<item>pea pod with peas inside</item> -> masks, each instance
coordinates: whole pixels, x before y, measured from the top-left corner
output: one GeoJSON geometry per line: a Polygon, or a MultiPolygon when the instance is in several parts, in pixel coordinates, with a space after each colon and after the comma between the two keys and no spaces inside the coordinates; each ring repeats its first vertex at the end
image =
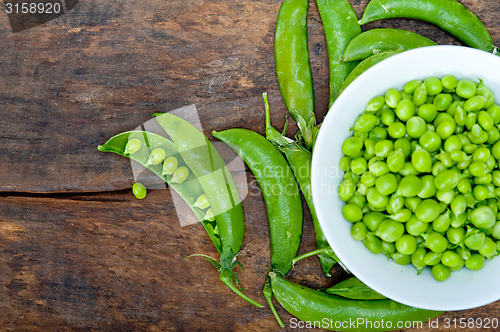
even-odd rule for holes
{"type": "Polygon", "coordinates": [[[291,282],[271,271],[269,275],[274,294],[281,306],[294,316],[303,321],[310,322],[317,327],[338,331],[392,331],[398,322],[410,322],[425,321],[439,316],[442,312],[426,310],[407,306],[388,299],[372,300],[357,300],[349,299],[305,287],[291,282]],[[362,319],[363,323],[353,327],[349,322],[358,321],[362,319]],[[379,324],[382,318],[386,324],[379,324]]]}
{"type": "Polygon", "coordinates": [[[346,47],[341,59],[344,62],[363,60],[373,55],[386,51],[394,51],[400,49],[404,51],[421,47],[437,45],[435,42],[423,36],[410,31],[395,29],[384,28],[382,29],[373,29],[363,32],[352,39],[346,47]]]}
{"type": "Polygon", "coordinates": [[[346,0],[316,0],[324,29],[326,39],[329,62],[329,108],[332,105],[340,93],[343,82],[356,65],[356,63],[344,63],[340,61],[346,47],[350,40],[361,33],[361,28],[357,22],[357,16],[349,2],[346,0]]]}
{"type": "Polygon", "coordinates": [[[455,0],[414,0],[410,1],[392,0],[371,0],[368,4],[359,22],[360,26],[373,21],[391,18],[410,18],[422,20],[436,25],[460,39],[469,46],[483,50],[492,53],[497,53],[497,48],[495,47],[491,36],[479,18],[463,5],[459,2],[455,0]]]}
{"type": "Polygon", "coordinates": [[[309,0],[285,0],[282,4],[278,15],[275,34],[274,49],[276,72],[281,94],[286,107],[291,115],[297,122],[303,139],[307,147],[311,149],[313,141],[313,129],[316,125],[316,119],[314,111],[314,95],[312,77],[308,51],[307,38],[307,16],[309,0]]]}
{"type": "Polygon", "coordinates": [[[220,280],[236,293],[250,303],[258,307],[262,306],[242,293],[233,283],[234,278],[239,286],[237,275],[233,270],[237,264],[242,265],[235,259],[242,246],[244,233],[244,219],[243,212],[237,189],[233,179],[223,159],[208,138],[195,127],[187,121],[170,113],[165,113],[155,117],[158,123],[172,139],[185,163],[194,174],[199,182],[211,207],[211,211],[214,215],[221,241],[220,263],[211,258],[205,256],[218,270],[220,274],[220,280]]]}
{"type": "Polygon", "coordinates": [[[181,167],[185,167],[185,163],[180,156],[177,148],[173,142],[167,138],[150,132],[140,131],[132,131],[119,134],[111,138],[104,144],[98,147],[99,151],[106,152],[112,152],[129,158],[137,162],[152,172],[174,189],[187,204],[203,225],[219,253],[221,252],[221,245],[220,238],[215,228],[215,223],[205,218],[206,210],[196,206],[196,202],[200,196],[204,195],[204,191],[195,176],[191,174],[183,181],[179,183],[172,181],[173,172],[165,172],[164,167],[161,163],[155,165],[150,163],[152,152],[159,149],[163,150],[167,159],[176,160],[176,164],[181,167]]]}

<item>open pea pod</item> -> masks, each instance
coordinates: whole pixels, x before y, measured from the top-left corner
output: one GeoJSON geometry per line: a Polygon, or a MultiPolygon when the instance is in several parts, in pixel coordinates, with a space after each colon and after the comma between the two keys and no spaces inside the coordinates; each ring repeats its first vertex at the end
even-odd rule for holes
{"type": "Polygon", "coordinates": [[[98,149],[103,152],[112,152],[131,159],[137,162],[152,172],[168,184],[171,188],[175,190],[191,209],[200,221],[206,230],[209,236],[219,253],[222,251],[221,241],[219,236],[215,230],[216,223],[205,218],[206,211],[195,206],[197,198],[204,193],[203,189],[195,176],[191,173],[185,181],[181,183],[176,183],[171,180],[172,176],[164,174],[162,164],[154,165],[148,164],[149,155],[155,148],[161,148],[165,151],[167,156],[175,156],[179,163],[178,167],[186,165],[180,156],[177,148],[172,141],[162,136],[153,133],[142,131],[129,131],[117,135],[111,138],[104,144],[99,146],[98,149]],[[127,152],[127,144],[131,139],[136,139],[141,142],[140,147],[135,153],[131,154],[127,152]]]}

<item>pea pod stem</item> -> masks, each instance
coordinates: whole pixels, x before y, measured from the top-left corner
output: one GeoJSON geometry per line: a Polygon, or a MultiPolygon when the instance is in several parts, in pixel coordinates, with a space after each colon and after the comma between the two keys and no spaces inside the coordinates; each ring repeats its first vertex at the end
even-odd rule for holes
{"type": "Polygon", "coordinates": [[[497,53],[497,49],[493,44],[491,36],[479,18],[463,5],[459,2],[455,0],[415,0],[411,1],[391,0],[371,0],[368,4],[358,24],[362,25],[377,20],[392,18],[411,18],[426,21],[435,25],[450,33],[460,39],[469,46],[493,53],[497,53]]]}
{"type": "MultiPolygon", "coordinates": [[[[266,138],[275,145],[276,148],[282,152],[285,156],[289,165],[292,170],[307,203],[312,219],[315,232],[317,248],[323,248],[329,246],[325,236],[321,228],[314,208],[314,204],[312,199],[311,184],[311,172],[312,154],[307,150],[292,140],[279,133],[271,124],[269,103],[268,102],[267,93],[263,93],[263,98],[265,107],[266,121],[266,138]]],[[[330,271],[336,262],[336,256],[320,253],[318,256],[320,260],[323,272],[326,276],[330,276],[330,271]]]]}
{"type": "Polygon", "coordinates": [[[357,22],[357,17],[355,12],[350,4],[347,0],[316,0],[324,29],[326,39],[329,62],[329,87],[330,91],[329,96],[329,106],[330,108],[340,93],[344,81],[357,63],[345,63],[339,62],[342,56],[346,47],[351,39],[361,33],[361,28],[357,22]]]}
{"type": "Polygon", "coordinates": [[[233,276],[233,271],[225,269],[224,269],[220,271],[220,280],[235,293],[251,304],[257,307],[262,308],[263,306],[259,303],[251,299],[243,293],[234,285],[233,276]]]}
{"type": "Polygon", "coordinates": [[[269,277],[266,281],[263,291],[264,296],[270,308],[278,323],[280,327],[284,327],[285,326],[276,309],[272,301],[273,295],[272,289],[271,287],[269,277]]]}
{"type": "Polygon", "coordinates": [[[309,0],[285,0],[280,7],[276,25],[274,49],[276,72],[281,94],[286,107],[292,116],[297,122],[302,136],[307,147],[312,147],[312,129],[316,124],[316,119],[314,111],[314,95],[311,68],[310,65],[307,41],[307,16],[309,0]]]}
{"type": "Polygon", "coordinates": [[[423,36],[410,31],[398,29],[391,29],[386,28],[382,29],[373,29],[363,32],[352,39],[347,46],[342,56],[342,62],[358,61],[363,60],[372,55],[387,51],[394,51],[400,49],[404,51],[421,47],[437,45],[435,42],[423,36]]]}
{"type": "Polygon", "coordinates": [[[340,329],[343,331],[355,331],[359,332],[368,331],[387,331],[394,327],[396,322],[411,321],[425,321],[439,316],[443,312],[419,309],[407,306],[391,300],[352,300],[325,293],[321,291],[311,289],[288,281],[274,272],[270,272],[269,276],[274,295],[283,308],[302,321],[310,322],[314,324],[320,324],[316,326],[330,330],[338,330],[338,325],[332,324],[321,324],[325,320],[329,322],[344,322],[355,321],[361,317],[363,318],[364,322],[380,322],[381,317],[386,321],[392,322],[391,327],[383,326],[377,329],[374,324],[368,324],[358,325],[353,328],[348,327],[340,329]]]}

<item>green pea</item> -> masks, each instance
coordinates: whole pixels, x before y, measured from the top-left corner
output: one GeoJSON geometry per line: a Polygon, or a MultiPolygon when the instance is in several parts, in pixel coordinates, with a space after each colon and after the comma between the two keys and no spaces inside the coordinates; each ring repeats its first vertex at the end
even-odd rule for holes
{"type": "Polygon", "coordinates": [[[433,103],[436,107],[438,110],[443,111],[448,109],[452,103],[453,101],[453,99],[451,95],[446,93],[440,93],[434,98],[433,103]]]}
{"type": "Polygon", "coordinates": [[[451,223],[451,219],[449,215],[445,213],[437,217],[432,223],[432,227],[435,232],[442,233],[446,232],[449,228],[451,223]]]}
{"type": "Polygon", "coordinates": [[[436,200],[432,199],[425,199],[418,205],[415,211],[415,214],[417,218],[423,222],[427,222],[426,223],[430,222],[434,220],[438,217],[439,213],[439,204],[436,200]]]}
{"type": "Polygon", "coordinates": [[[477,201],[482,201],[490,197],[490,194],[486,186],[482,185],[477,185],[472,189],[474,190],[472,192],[477,201]]]}
{"type": "Polygon", "coordinates": [[[454,90],[457,86],[458,85],[458,81],[457,78],[451,75],[446,75],[441,78],[441,81],[443,88],[449,91],[450,91],[454,90]]]}
{"type": "Polygon", "coordinates": [[[499,123],[500,123],[500,106],[496,105],[493,105],[487,109],[488,114],[490,115],[493,120],[495,125],[499,123]]]}
{"type": "Polygon", "coordinates": [[[385,97],[383,96],[376,96],[369,101],[366,108],[366,111],[371,112],[375,112],[381,109],[385,104],[385,97]]]}
{"type": "Polygon", "coordinates": [[[391,88],[387,90],[385,94],[385,103],[392,108],[396,108],[398,103],[402,99],[401,94],[399,91],[393,88],[391,88]]]}
{"type": "Polygon", "coordinates": [[[386,163],[382,161],[378,160],[370,164],[369,162],[368,167],[368,168],[372,174],[373,174],[378,177],[383,175],[389,173],[389,169],[386,163]]]}
{"type": "Polygon", "coordinates": [[[135,182],[132,187],[132,191],[134,195],[137,199],[143,199],[146,197],[147,191],[146,187],[141,183],[139,182],[135,182]]]}
{"type": "Polygon", "coordinates": [[[342,146],[342,152],[347,156],[352,157],[356,157],[356,156],[361,150],[363,146],[363,139],[359,137],[348,137],[344,142],[342,146]]]}
{"type": "Polygon", "coordinates": [[[478,118],[477,120],[479,125],[485,130],[490,130],[493,128],[494,124],[494,122],[491,116],[485,111],[480,111],[478,114],[478,118]]]}
{"type": "Polygon", "coordinates": [[[464,243],[467,247],[468,248],[472,250],[480,250],[483,246],[485,242],[486,237],[484,233],[477,233],[466,236],[464,243]]]}
{"type": "Polygon", "coordinates": [[[392,215],[389,217],[393,220],[399,222],[407,222],[412,216],[412,211],[411,211],[408,209],[400,209],[400,210],[396,212],[392,215]]]}
{"type": "Polygon", "coordinates": [[[470,258],[471,256],[471,252],[470,250],[466,248],[458,247],[456,251],[463,260],[466,260],[470,258]]]}
{"type": "Polygon", "coordinates": [[[475,161],[470,164],[469,169],[470,173],[474,176],[482,176],[488,173],[488,170],[489,172],[487,165],[483,162],[475,161]]]}
{"type": "Polygon", "coordinates": [[[403,224],[389,219],[384,219],[380,224],[376,232],[377,236],[383,240],[387,242],[394,242],[401,237],[404,233],[405,228],[403,224]]]}
{"type": "Polygon", "coordinates": [[[378,126],[379,127],[375,127],[369,134],[369,137],[377,141],[386,139],[387,135],[387,131],[384,127],[378,126]]]}
{"type": "Polygon", "coordinates": [[[370,171],[366,171],[368,172],[363,173],[360,178],[360,183],[366,186],[367,187],[371,187],[375,185],[377,177],[372,173],[370,171]]]}
{"type": "Polygon", "coordinates": [[[460,257],[458,264],[455,266],[450,268],[451,271],[454,272],[458,271],[464,267],[465,263],[465,261],[461,258],[460,257]]]}
{"type": "Polygon", "coordinates": [[[477,145],[471,143],[467,143],[463,145],[463,151],[470,155],[471,154],[473,154],[477,148],[477,145]]]}
{"type": "Polygon", "coordinates": [[[492,174],[490,173],[488,173],[482,176],[476,177],[474,179],[474,183],[477,184],[481,184],[483,185],[488,184],[492,182],[492,174]]]}
{"type": "Polygon", "coordinates": [[[367,193],[366,197],[369,204],[373,207],[379,209],[385,208],[385,207],[388,203],[389,199],[388,196],[381,194],[376,188],[372,187],[370,187],[367,192],[367,193]]]}
{"type": "Polygon", "coordinates": [[[462,127],[465,125],[467,117],[467,114],[460,102],[459,101],[457,107],[456,105],[455,111],[453,117],[457,125],[458,126],[462,127]]]}
{"type": "Polygon", "coordinates": [[[396,110],[396,115],[401,121],[405,122],[410,118],[416,114],[416,107],[414,103],[410,100],[402,99],[398,104],[396,110]]]}
{"type": "Polygon", "coordinates": [[[379,157],[386,158],[393,149],[393,145],[392,141],[388,140],[381,140],[375,143],[375,155],[379,157]]]}
{"type": "Polygon", "coordinates": [[[425,238],[425,246],[431,250],[432,251],[437,253],[441,253],[445,251],[446,250],[448,245],[448,241],[444,236],[439,233],[435,232],[431,232],[433,233],[428,233],[425,238]]]}
{"type": "Polygon", "coordinates": [[[419,106],[424,104],[425,103],[426,103],[428,95],[426,86],[425,84],[421,84],[415,88],[413,95],[412,100],[415,106],[419,106]]]}
{"type": "Polygon", "coordinates": [[[468,99],[469,99],[476,95],[477,85],[476,83],[470,80],[466,79],[461,79],[458,83],[456,89],[456,94],[463,98],[468,99]]]}
{"type": "Polygon", "coordinates": [[[357,241],[361,241],[367,236],[368,232],[366,226],[363,222],[359,222],[354,223],[352,227],[351,228],[351,236],[357,241]]]}
{"type": "Polygon", "coordinates": [[[397,252],[393,254],[392,253],[391,257],[395,263],[399,264],[400,265],[407,265],[411,263],[411,256],[402,254],[402,253],[397,252]]]}
{"type": "Polygon", "coordinates": [[[500,140],[500,131],[496,128],[494,127],[489,130],[486,131],[488,138],[486,142],[487,143],[490,145],[495,143],[496,141],[500,140]]]}
{"type": "Polygon", "coordinates": [[[420,178],[422,184],[422,188],[418,195],[417,196],[423,199],[432,197],[436,195],[437,190],[434,184],[434,177],[431,175],[425,175],[420,178]]]}
{"type": "Polygon", "coordinates": [[[413,138],[420,138],[427,129],[427,126],[425,122],[422,118],[415,116],[412,117],[407,120],[406,125],[406,132],[409,136],[413,138]]]}
{"type": "Polygon", "coordinates": [[[389,195],[396,191],[398,187],[398,183],[397,179],[395,175],[391,173],[383,175],[378,178],[377,178],[375,186],[379,193],[383,195],[389,195]]]}
{"type": "Polygon", "coordinates": [[[479,270],[483,268],[485,264],[485,257],[478,253],[473,253],[469,259],[465,260],[465,266],[469,269],[475,271],[479,270]]]}
{"type": "Polygon", "coordinates": [[[496,223],[492,229],[491,236],[495,238],[496,239],[500,239],[500,221],[496,223]]]}
{"type": "Polygon", "coordinates": [[[385,215],[379,212],[375,212],[372,211],[365,213],[362,220],[364,224],[365,224],[369,231],[373,232],[376,231],[379,225],[386,217],[385,215]]]}
{"type": "Polygon", "coordinates": [[[491,148],[491,153],[496,160],[499,161],[500,159],[500,141],[497,141],[491,148]]]}
{"type": "Polygon", "coordinates": [[[496,244],[491,238],[487,237],[485,238],[485,242],[482,248],[480,249],[479,250],[479,254],[480,254],[487,258],[492,258],[497,254],[496,245],[496,244]]]}
{"type": "MultiPolygon", "coordinates": [[[[345,172],[347,172],[349,169],[351,161],[351,158],[347,156],[343,156],[340,161],[339,164],[341,170],[345,172]]],[[[164,168],[165,166],[165,161],[164,163],[164,168]]],[[[170,158],[169,156],[167,159],[170,158]]],[[[177,165],[176,166],[177,168],[177,165]]]]}
{"type": "Polygon", "coordinates": [[[473,161],[482,162],[486,163],[488,159],[491,154],[489,149],[485,147],[480,147],[476,149],[473,154],[473,161]]]}
{"type": "Polygon", "coordinates": [[[462,242],[465,237],[465,229],[462,227],[449,227],[446,232],[446,236],[449,242],[453,244],[458,244],[462,242]]]}
{"type": "Polygon", "coordinates": [[[405,163],[405,159],[404,152],[400,149],[399,149],[389,153],[386,163],[388,168],[391,172],[396,173],[400,171],[404,168],[405,163]]]}
{"type": "Polygon", "coordinates": [[[399,122],[394,122],[390,124],[389,123],[388,130],[387,128],[389,136],[396,139],[399,138],[404,137],[406,134],[406,127],[403,123],[399,122]]]}
{"type": "Polygon", "coordinates": [[[208,200],[206,195],[205,194],[201,194],[197,199],[194,205],[196,207],[201,209],[205,209],[209,207],[210,205],[209,201],[208,200]]]}
{"type": "Polygon", "coordinates": [[[179,167],[173,172],[172,179],[171,181],[175,183],[182,183],[188,178],[189,174],[189,170],[187,167],[183,166],[179,167]]]}
{"type": "Polygon", "coordinates": [[[467,207],[466,204],[466,199],[464,195],[456,195],[450,204],[451,209],[454,214],[458,215],[464,213],[467,207]]]}
{"type": "Polygon", "coordinates": [[[466,118],[465,121],[465,125],[468,130],[471,130],[474,124],[475,125],[477,122],[477,114],[474,112],[470,112],[472,113],[468,113],[466,118]]]}
{"type": "Polygon", "coordinates": [[[432,171],[432,175],[437,176],[437,174],[441,173],[442,171],[446,170],[446,168],[441,161],[437,161],[433,164],[432,171]]]}
{"type": "Polygon", "coordinates": [[[442,121],[436,128],[436,132],[442,139],[446,139],[454,133],[456,126],[456,125],[454,121],[442,121]]]}
{"type": "Polygon", "coordinates": [[[413,216],[407,223],[406,221],[405,227],[408,234],[415,236],[419,236],[425,233],[426,229],[427,231],[428,224],[423,222],[419,220],[415,217],[413,216]]]}
{"type": "Polygon", "coordinates": [[[444,203],[446,204],[450,204],[454,198],[455,195],[453,190],[446,191],[444,190],[438,190],[436,193],[436,197],[439,201],[444,203]]]}
{"type": "Polygon", "coordinates": [[[459,137],[456,135],[455,135],[447,138],[444,143],[443,147],[446,152],[460,151],[462,148],[462,144],[459,137]]]}
{"type": "Polygon", "coordinates": [[[418,205],[423,200],[418,197],[407,197],[405,200],[405,205],[410,211],[415,212],[418,205]]]}
{"type": "Polygon", "coordinates": [[[149,156],[148,160],[147,165],[157,165],[161,163],[165,159],[166,155],[166,153],[164,149],[160,148],[154,148],[156,149],[152,150],[149,156]]]}
{"type": "Polygon", "coordinates": [[[430,131],[426,131],[419,139],[419,145],[423,148],[429,152],[433,152],[437,150],[441,147],[441,138],[437,133],[430,131]]]}
{"type": "Polygon", "coordinates": [[[413,94],[416,88],[422,84],[422,81],[418,80],[414,80],[407,82],[404,86],[403,91],[408,94],[413,94]]]}
{"type": "Polygon", "coordinates": [[[366,203],[366,197],[367,189],[366,192],[362,194],[358,192],[357,192],[346,202],[349,204],[353,204],[357,206],[361,209],[362,209],[365,207],[366,203]]]}
{"type": "Polygon", "coordinates": [[[467,192],[462,194],[465,196],[468,208],[469,207],[473,207],[477,202],[477,200],[472,192],[467,192]]]}
{"type": "Polygon", "coordinates": [[[142,144],[142,143],[139,139],[135,138],[133,138],[128,141],[125,147],[125,151],[124,149],[125,154],[131,155],[136,153],[141,148],[142,144]]]}
{"type": "Polygon", "coordinates": [[[444,265],[439,263],[439,264],[434,265],[431,270],[433,277],[438,281],[443,281],[447,280],[450,276],[451,275],[451,271],[449,267],[445,266],[444,265]]]}
{"type": "Polygon", "coordinates": [[[363,243],[368,250],[375,254],[378,254],[382,252],[382,247],[380,238],[379,238],[375,236],[370,233],[368,233],[366,237],[363,239],[363,243]]]}
{"type": "Polygon", "coordinates": [[[404,255],[411,255],[416,251],[417,247],[417,241],[415,237],[407,234],[403,234],[400,238],[396,240],[395,244],[398,252],[404,255]]]}
{"type": "Polygon", "coordinates": [[[460,175],[457,171],[453,169],[449,169],[444,171],[439,174],[437,174],[434,180],[434,183],[437,189],[440,190],[446,191],[453,190],[457,185],[460,179],[460,175]]]}
{"type": "Polygon", "coordinates": [[[166,158],[163,163],[163,175],[172,175],[177,168],[178,166],[178,162],[177,158],[173,156],[170,156],[166,158]]]}
{"type": "Polygon", "coordinates": [[[440,263],[442,254],[430,251],[429,253],[428,251],[424,258],[424,263],[429,266],[433,266],[440,263]]]}
{"type": "Polygon", "coordinates": [[[494,105],[494,96],[492,91],[490,90],[492,89],[487,88],[481,80],[477,88],[476,93],[477,96],[481,96],[485,97],[487,101],[484,107],[484,108],[488,108],[494,105]]]}
{"type": "Polygon", "coordinates": [[[396,247],[394,243],[383,241],[381,241],[382,248],[382,252],[390,257],[391,256],[396,252],[396,247]]]}
{"type": "Polygon", "coordinates": [[[399,150],[400,148],[403,152],[405,157],[409,156],[411,152],[411,145],[410,140],[404,137],[402,138],[398,138],[394,143],[394,150],[399,150]]]}
{"type": "Polygon", "coordinates": [[[424,258],[427,252],[424,248],[417,248],[413,254],[411,256],[411,262],[415,267],[417,270],[418,274],[420,274],[422,270],[426,267],[426,265],[424,261],[424,258]]]}
{"type": "Polygon", "coordinates": [[[416,175],[420,174],[419,173],[415,168],[410,161],[408,161],[404,163],[403,169],[399,171],[399,174],[403,176],[416,175]]]}
{"type": "Polygon", "coordinates": [[[209,208],[206,212],[204,217],[203,218],[204,220],[213,221],[215,220],[215,216],[212,209],[213,208],[209,208]]]}
{"type": "Polygon", "coordinates": [[[396,195],[392,195],[389,200],[389,202],[386,209],[389,214],[394,214],[400,210],[404,207],[405,199],[403,196],[396,195]]]}
{"type": "Polygon", "coordinates": [[[470,220],[475,227],[484,229],[488,229],[492,227],[495,223],[496,221],[496,217],[494,213],[490,207],[486,206],[480,206],[473,210],[470,217],[470,220]]]}
{"type": "Polygon", "coordinates": [[[459,163],[460,164],[462,168],[460,169],[463,169],[469,166],[470,164],[469,158],[468,158],[467,154],[463,151],[453,151],[449,153],[450,158],[453,162],[457,163],[457,168],[459,163]]]}
{"type": "Polygon", "coordinates": [[[352,159],[350,166],[351,171],[355,174],[358,175],[360,175],[364,173],[368,168],[366,159],[362,158],[363,157],[360,157],[352,159]]]}
{"type": "Polygon", "coordinates": [[[486,104],[487,101],[485,97],[481,96],[475,96],[465,101],[464,106],[464,110],[467,112],[471,112],[478,111],[482,109],[483,109],[486,104]]]}
{"type": "Polygon", "coordinates": [[[380,119],[383,124],[387,126],[388,126],[396,121],[396,116],[393,110],[389,108],[385,109],[383,109],[380,114],[380,119]]]}
{"type": "Polygon", "coordinates": [[[430,123],[434,120],[438,113],[438,111],[435,105],[431,104],[424,104],[418,107],[417,115],[423,119],[428,123],[430,123]]]}
{"type": "Polygon", "coordinates": [[[418,195],[418,194],[422,189],[422,185],[421,181],[417,176],[413,175],[407,175],[409,176],[405,176],[400,180],[398,190],[404,197],[412,197],[418,195]]]}
{"type": "Polygon", "coordinates": [[[428,151],[419,146],[417,146],[411,157],[411,161],[416,170],[422,173],[430,172],[432,168],[432,158],[428,151]]]}
{"type": "Polygon", "coordinates": [[[354,129],[359,131],[363,133],[366,133],[370,131],[376,126],[380,123],[380,119],[376,116],[372,114],[365,113],[361,115],[360,115],[356,121],[354,125],[354,129]]]}
{"type": "Polygon", "coordinates": [[[442,92],[443,88],[443,86],[440,79],[432,77],[424,80],[424,81],[428,94],[432,96],[435,96],[442,92]]]}

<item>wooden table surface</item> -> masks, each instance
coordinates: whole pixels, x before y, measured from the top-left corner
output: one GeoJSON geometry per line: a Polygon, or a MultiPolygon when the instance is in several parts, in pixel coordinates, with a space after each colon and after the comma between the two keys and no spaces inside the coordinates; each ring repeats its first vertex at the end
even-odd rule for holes
{"type": "MultiPolygon", "coordinates": [[[[0,143],[0,331],[275,331],[279,329],[268,307],[260,309],[248,305],[219,282],[217,273],[208,262],[200,258],[184,259],[188,254],[199,253],[216,256],[216,252],[200,224],[181,227],[168,190],[151,190],[146,199],[139,201],[130,193],[133,177],[129,161],[116,155],[97,152],[97,146],[115,134],[135,128],[151,118],[152,113],[196,104],[205,133],[235,127],[243,127],[264,133],[264,117],[261,92],[269,92],[273,125],[282,129],[286,114],[275,76],[273,54],[274,25],[281,1],[229,0],[210,1],[196,0],[147,1],[102,0],[82,1],[66,15],[40,26],[13,34],[6,15],[0,15],[0,143]]],[[[246,220],[244,251],[239,257],[246,270],[239,275],[249,297],[264,302],[261,291],[269,264],[268,229],[263,198],[253,189],[243,203],[246,220]]],[[[312,0],[308,21],[311,62],[313,69],[317,115],[320,120],[327,109],[328,77],[325,41],[316,5],[312,0]]],[[[316,257],[297,264],[288,277],[292,280],[314,288],[330,285],[346,276],[337,267],[331,280],[322,275],[316,257]]],[[[443,44],[461,44],[457,39],[429,24],[413,20],[389,20],[368,24],[362,28],[393,27],[414,31],[443,44]]],[[[496,44],[500,44],[500,3],[496,0],[461,0],[485,22],[496,44]]],[[[423,331],[450,331],[444,327],[444,318],[500,318],[500,301],[480,308],[443,314],[437,330],[424,325],[423,331]]],[[[306,212],[301,254],[315,248],[311,220],[306,212]]],[[[359,17],[368,1],[350,0],[359,17]]],[[[278,310],[287,326],[284,330],[294,330],[288,324],[291,316],[278,306],[278,310]]],[[[251,173],[247,172],[249,184],[255,182],[251,173]]],[[[292,123],[290,135],[297,129],[292,123]]]]}

